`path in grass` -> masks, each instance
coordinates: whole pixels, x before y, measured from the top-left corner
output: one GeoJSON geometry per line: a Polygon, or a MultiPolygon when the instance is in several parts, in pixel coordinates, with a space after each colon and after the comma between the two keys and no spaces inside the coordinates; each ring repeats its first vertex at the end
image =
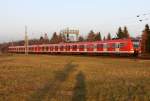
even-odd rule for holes
{"type": "Polygon", "coordinates": [[[73,62],[70,62],[66,64],[63,70],[59,71],[56,71],[54,75],[55,75],[53,80],[52,81],[48,81],[48,83],[43,86],[43,87],[39,89],[35,92],[34,93],[31,97],[31,98],[27,100],[32,101],[32,100],[36,101],[41,101],[45,99],[45,100],[49,100],[49,101],[53,98],[57,97],[59,95],[56,95],[57,92],[60,88],[63,83],[64,82],[65,82],[71,73],[73,73],[75,67],[77,67],[77,65],[73,64],[71,63],[73,62]]]}

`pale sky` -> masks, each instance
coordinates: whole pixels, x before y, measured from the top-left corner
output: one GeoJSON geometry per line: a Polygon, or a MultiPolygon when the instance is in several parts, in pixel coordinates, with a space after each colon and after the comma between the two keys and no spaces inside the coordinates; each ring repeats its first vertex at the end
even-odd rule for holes
{"type": "Polygon", "coordinates": [[[54,31],[58,32],[63,29],[67,27],[76,28],[80,30],[80,34],[82,35],[86,35],[90,30],[94,30],[96,32],[100,31],[102,35],[102,36],[106,35],[110,32],[113,36],[116,33],[119,26],[127,26],[129,31],[132,36],[136,36],[141,34],[141,32],[144,28],[145,24],[150,24],[150,0],[0,0],[0,42],[3,42],[15,40],[19,40],[24,39],[24,26],[27,25],[28,27],[28,34],[29,38],[39,38],[44,32],[48,33],[49,38],[51,36],[54,31]],[[140,19],[147,19],[142,22],[137,21],[140,19]],[[135,17],[140,14],[141,15],[142,15],[140,18],[135,17]],[[148,14],[144,16],[143,17],[143,14],[148,14]]]}

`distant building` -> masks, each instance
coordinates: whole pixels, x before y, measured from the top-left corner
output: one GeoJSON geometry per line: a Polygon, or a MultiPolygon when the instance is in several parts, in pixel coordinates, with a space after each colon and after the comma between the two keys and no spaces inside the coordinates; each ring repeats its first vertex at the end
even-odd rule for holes
{"type": "Polygon", "coordinates": [[[60,32],[62,36],[63,35],[65,37],[65,41],[68,42],[74,42],[78,41],[79,37],[79,30],[75,29],[71,29],[67,28],[65,29],[60,32]]]}
{"type": "Polygon", "coordinates": [[[46,32],[44,35],[44,40],[48,40],[48,36],[46,32]]]}

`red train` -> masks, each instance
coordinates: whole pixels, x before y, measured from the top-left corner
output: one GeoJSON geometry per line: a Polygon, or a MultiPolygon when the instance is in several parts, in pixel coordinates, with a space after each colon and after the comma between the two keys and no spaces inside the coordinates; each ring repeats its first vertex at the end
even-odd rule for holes
{"type": "MultiPolygon", "coordinates": [[[[96,42],[86,42],[68,43],[51,44],[33,45],[29,45],[28,48],[28,52],[31,53],[43,53],[60,54],[121,54],[134,55],[138,55],[139,51],[140,53],[140,47],[139,49],[140,43],[139,41],[135,41],[130,39],[117,39],[115,40],[98,41],[96,42]]],[[[14,53],[24,53],[25,51],[25,46],[10,46],[9,48],[9,52],[14,53]]]]}

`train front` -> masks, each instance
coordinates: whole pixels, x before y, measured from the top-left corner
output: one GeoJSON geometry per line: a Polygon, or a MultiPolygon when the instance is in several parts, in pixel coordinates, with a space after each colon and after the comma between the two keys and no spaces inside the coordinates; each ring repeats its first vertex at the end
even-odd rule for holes
{"type": "Polygon", "coordinates": [[[132,42],[134,51],[134,55],[137,56],[141,53],[141,46],[140,48],[141,44],[140,46],[141,40],[142,39],[132,39],[132,42]]]}

